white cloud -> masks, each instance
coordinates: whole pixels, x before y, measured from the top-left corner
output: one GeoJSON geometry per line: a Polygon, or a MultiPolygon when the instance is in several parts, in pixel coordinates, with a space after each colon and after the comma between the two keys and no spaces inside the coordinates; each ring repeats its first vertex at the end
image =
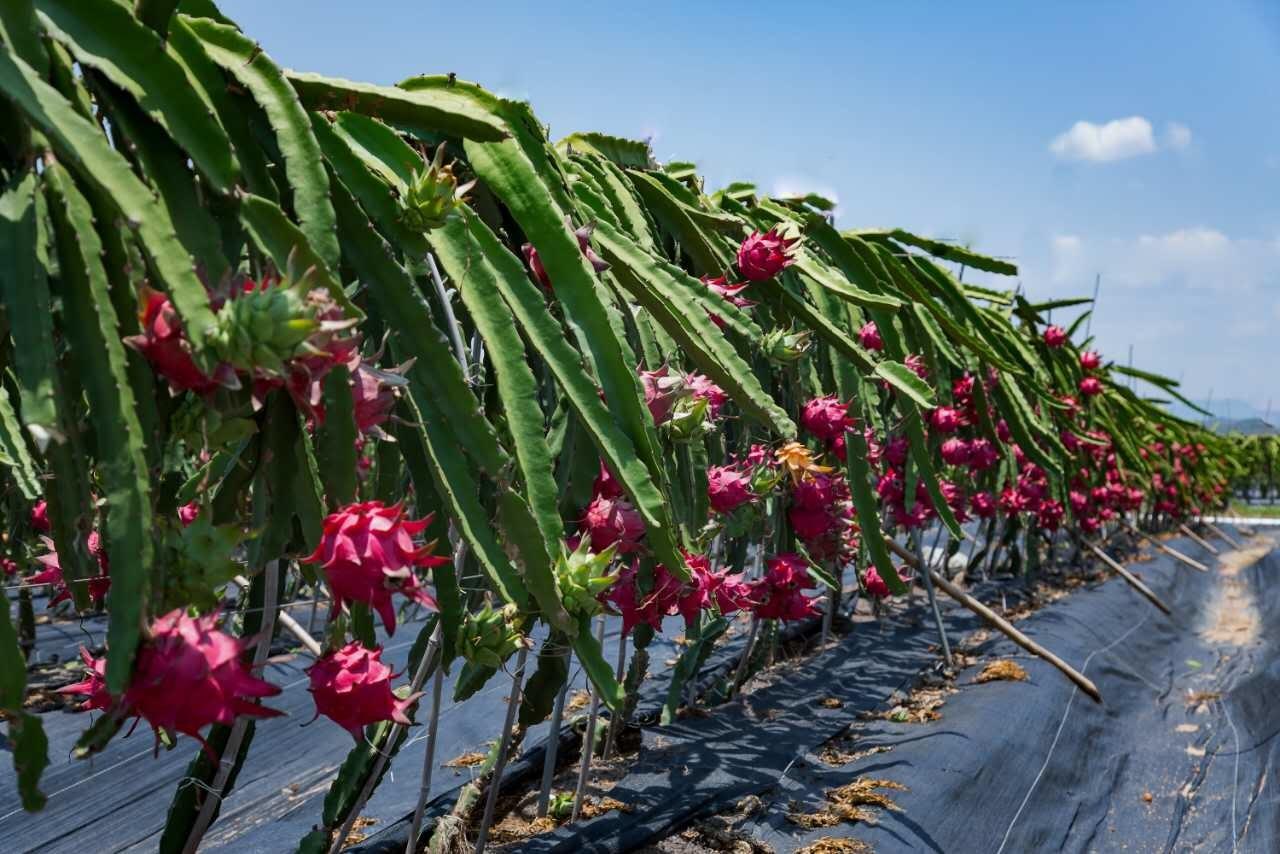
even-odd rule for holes
{"type": "Polygon", "coordinates": [[[1106,162],[1156,152],[1157,146],[1152,126],[1147,119],[1140,116],[1113,120],[1100,125],[1085,121],[1078,121],[1066,132],[1055,138],[1050,144],[1050,151],[1061,159],[1106,162]]]}
{"type": "Polygon", "coordinates": [[[1169,122],[1166,126],[1164,146],[1173,150],[1184,150],[1191,146],[1192,140],[1192,133],[1189,127],[1179,122],[1169,122]]]}
{"type": "Polygon", "coordinates": [[[1234,238],[1214,228],[1200,226],[1156,234],[1144,234],[1131,238],[1085,238],[1069,234],[1053,235],[1050,242],[1051,280],[1056,284],[1077,284],[1091,279],[1095,273],[1100,273],[1107,284],[1133,288],[1180,286],[1199,289],[1228,290],[1248,290],[1280,287],[1280,239],[1234,238]]]}
{"type": "Polygon", "coordinates": [[[838,193],[834,188],[812,179],[797,175],[786,175],[778,177],[773,183],[771,193],[774,197],[803,196],[809,193],[815,193],[830,200],[838,205],[839,201],[838,193]]]}

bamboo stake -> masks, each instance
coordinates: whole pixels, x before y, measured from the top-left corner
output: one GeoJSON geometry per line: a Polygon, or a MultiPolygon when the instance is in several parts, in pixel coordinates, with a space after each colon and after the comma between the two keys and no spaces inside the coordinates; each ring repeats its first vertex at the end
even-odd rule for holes
{"type": "Polygon", "coordinates": [[[1139,538],[1147,540],[1160,551],[1201,572],[1209,572],[1208,567],[1201,563],[1181,553],[1138,529],[1125,520],[1122,524],[1126,529],[1139,538]]]}
{"type": "Polygon", "coordinates": [[[515,672],[512,678],[513,689],[509,699],[504,728],[495,764],[491,777],[481,824],[479,828],[474,854],[483,854],[486,845],[488,833],[494,817],[501,784],[501,779],[507,759],[516,714],[520,705],[523,682],[528,653],[528,646],[522,645],[518,654],[515,672]]]}
{"type": "MultiPolygon", "coordinates": [[[[290,615],[282,609],[276,616],[281,625],[299,640],[314,657],[320,658],[323,652],[322,647],[310,632],[303,627],[290,615]]],[[[242,587],[247,588],[249,584],[248,579],[238,574],[233,580],[242,587]]]]}
{"type": "MultiPolygon", "coordinates": [[[[221,755],[214,779],[184,845],[183,854],[195,854],[214,817],[214,813],[225,794],[224,790],[233,769],[250,720],[243,715],[236,718],[221,755]]],[[[252,667],[256,670],[264,666],[269,655],[278,610],[279,560],[270,560],[265,565],[263,608],[258,638],[252,661],[252,667]]],[[[247,590],[250,582],[242,576],[237,576],[236,582],[247,590]]]]}
{"type": "Polygon", "coordinates": [[[1198,535],[1187,524],[1183,523],[1179,525],[1179,530],[1199,545],[1215,555],[1219,555],[1219,550],[1206,540],[1198,535]]]}
{"type": "MultiPolygon", "coordinates": [[[[371,794],[390,757],[389,751],[379,748],[373,768],[364,785],[356,801],[328,850],[330,854],[337,854],[342,850],[356,820],[371,794]]],[[[415,694],[419,692],[429,673],[439,664],[438,660],[442,633],[441,624],[438,620],[429,642],[411,682],[410,693],[415,694]]],[[[391,745],[405,725],[396,721],[388,730],[382,747],[391,745]]]]}
{"type": "MultiPolygon", "coordinates": [[[[594,748],[594,738],[600,703],[600,693],[590,685],[591,703],[589,717],[583,737],[581,761],[576,785],[571,818],[571,822],[575,822],[580,818],[585,787],[594,748]]],[[[600,615],[597,633],[597,644],[603,644],[605,629],[605,616],[600,615]]]]}
{"type": "Polygon", "coordinates": [[[1206,521],[1204,524],[1213,532],[1237,549],[1243,548],[1242,544],[1226,533],[1225,531],[1214,524],[1206,521]]]}
{"type": "MultiPolygon", "coordinates": [[[[610,718],[606,736],[606,740],[602,757],[606,762],[611,758],[619,731],[623,725],[621,708],[610,714],[610,718]]],[[[618,650],[615,674],[615,678],[619,684],[624,684],[626,672],[627,635],[619,633],[618,650]]]]}
{"type": "Polygon", "coordinates": [[[432,705],[428,728],[428,733],[418,800],[416,805],[406,846],[405,854],[415,854],[426,806],[430,792],[433,773],[441,699],[443,688],[444,667],[437,667],[433,676],[432,705]]]}
{"type": "Polygon", "coordinates": [[[1121,564],[1110,556],[1098,546],[1092,543],[1085,542],[1083,546],[1118,574],[1125,581],[1165,614],[1172,615],[1170,607],[1166,604],[1143,582],[1121,564]]]}
{"type": "MultiPolygon", "coordinates": [[[[564,683],[557,694],[552,713],[537,806],[536,816],[541,819],[547,815],[555,769],[564,709],[571,679],[567,675],[564,683]]],[[[567,673],[571,673],[571,654],[566,650],[567,673]]]]}
{"type": "MultiPolygon", "coordinates": [[[[1103,698],[1094,683],[1054,654],[1028,637],[989,608],[932,570],[928,570],[935,585],[957,602],[981,617],[1024,649],[1041,658],[1056,668],[1096,702],[1101,703],[1103,698]]],[[[886,537],[886,545],[903,559],[923,572],[915,556],[891,539],[886,537]]]]}

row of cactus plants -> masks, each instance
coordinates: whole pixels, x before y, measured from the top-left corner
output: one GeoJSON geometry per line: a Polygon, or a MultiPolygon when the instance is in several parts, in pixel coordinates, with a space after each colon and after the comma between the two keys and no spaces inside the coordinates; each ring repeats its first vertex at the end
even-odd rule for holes
{"type": "Polygon", "coordinates": [[[0,455],[6,583],[19,594],[18,619],[0,608],[0,694],[25,807],[39,810],[46,745],[39,717],[23,710],[31,590],[48,585],[55,614],[107,612],[106,652],[85,655],[85,679],[67,689],[97,713],[75,750],[92,757],[132,719],[145,720],[165,748],[193,739],[192,784],[175,793],[161,849],[194,851],[253,745],[252,719],[271,715],[272,686],[259,672],[288,598],[322,591],[332,611],[308,672],[317,710],[357,738],[302,849],[334,850],[424,708],[433,673],[461,666],[456,699],[473,694],[517,655],[522,679],[538,622],[546,639],[523,692],[516,729],[549,717],[576,655],[599,703],[624,719],[645,674],[647,647],[667,616],[682,615],[692,642],[673,673],[668,714],[735,612],[751,612],[753,631],[829,611],[846,583],[879,600],[909,589],[884,539],[939,525],[957,549],[975,518],[990,566],[1001,547],[1029,572],[1056,531],[1090,538],[1121,518],[1184,519],[1219,505],[1234,464],[1232,446],[1132,391],[1120,375],[1136,376],[1176,398],[1176,382],[1104,361],[1078,333],[1047,320],[1087,299],[1034,304],[1011,288],[963,283],[967,269],[1009,278],[1013,264],[900,230],[837,230],[823,197],[770,198],[744,183],[709,193],[691,163],[656,163],[647,144],[586,132],[552,143],[529,108],[447,75],[379,86],[285,70],[209,1],[17,0],[0,4],[0,455]],[[405,606],[431,610],[401,677],[380,660],[376,627],[391,635],[405,606]],[[621,614],[632,666],[607,661],[591,622],[603,613],[621,614]],[[237,609],[223,612],[227,590],[240,590],[237,609]]]}

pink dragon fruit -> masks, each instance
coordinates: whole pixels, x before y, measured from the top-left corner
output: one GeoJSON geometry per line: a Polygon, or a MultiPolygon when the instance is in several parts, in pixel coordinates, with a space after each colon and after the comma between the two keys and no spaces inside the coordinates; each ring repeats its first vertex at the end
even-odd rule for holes
{"type": "Polygon", "coordinates": [[[928,367],[923,357],[917,354],[908,354],[904,360],[904,364],[917,375],[920,379],[927,379],[929,375],[928,367]]]}
{"type": "Polygon", "coordinates": [[[803,591],[813,587],[815,583],[808,573],[808,564],[799,554],[785,553],[768,559],[766,575],[754,583],[753,597],[758,603],[755,608],[755,615],[762,619],[797,620],[818,614],[817,600],[806,596],[803,591]]]}
{"type": "Polygon", "coordinates": [[[975,383],[975,378],[967,372],[963,376],[953,381],[952,390],[953,397],[960,401],[967,401],[973,394],[975,383]]]}
{"type": "Polygon", "coordinates": [[[971,470],[976,472],[988,469],[995,465],[999,460],[999,453],[989,439],[979,438],[969,441],[969,455],[968,464],[971,470]]]}
{"type": "Polygon", "coordinates": [[[976,517],[984,519],[988,519],[995,515],[997,508],[995,500],[989,492],[979,492],[974,494],[970,500],[970,508],[976,517]]]}
{"type": "Polygon", "coordinates": [[[415,545],[413,538],[427,528],[433,519],[431,515],[419,520],[406,519],[400,504],[389,507],[378,501],[349,504],[324,519],[322,538],[317,549],[301,561],[320,565],[333,594],[333,607],[335,611],[350,601],[364,602],[379,613],[389,635],[394,634],[396,623],[392,595],[398,593],[429,607],[435,608],[435,601],[420,584],[414,568],[438,566],[448,562],[449,558],[433,555],[434,541],[420,546],[415,545]]]}
{"type": "Polygon", "coordinates": [[[616,544],[618,553],[625,554],[636,550],[645,533],[643,519],[632,503],[622,497],[609,498],[597,495],[587,507],[583,520],[583,526],[590,539],[593,551],[600,552],[616,544]]]}
{"type": "Polygon", "coordinates": [[[239,382],[232,367],[224,363],[219,365],[212,378],[198,368],[192,356],[191,346],[184,336],[182,323],[170,299],[163,293],[144,287],[140,294],[142,309],[138,316],[143,332],[123,338],[125,344],[139,352],[147,361],[155,372],[166,380],[174,395],[190,390],[202,395],[211,393],[221,387],[238,388],[239,382]]]}
{"type": "Polygon", "coordinates": [[[860,343],[864,348],[874,351],[883,351],[884,344],[876,323],[873,321],[869,321],[862,326],[858,333],[860,343]]]}
{"type": "Polygon", "coordinates": [[[783,238],[776,227],[763,234],[754,231],[744,240],[739,249],[737,258],[739,270],[750,281],[765,281],[772,278],[795,261],[791,254],[792,246],[799,241],[799,237],[783,238]]]}
{"type": "Polygon", "coordinates": [[[1037,515],[1037,524],[1039,528],[1050,531],[1057,531],[1065,513],[1063,505],[1055,500],[1045,500],[1040,505],[1037,515]]]}
{"type": "Polygon", "coordinates": [[[751,487],[751,478],[735,466],[712,466],[707,471],[708,489],[708,498],[711,506],[716,512],[724,514],[731,513],[739,507],[756,499],[751,487]]]}
{"type": "Polygon", "coordinates": [[[398,398],[398,390],[404,383],[404,377],[397,373],[382,370],[362,360],[351,374],[351,388],[355,425],[360,435],[371,435],[380,439],[388,438],[381,427],[390,419],[398,398]]]}
{"type": "MultiPolygon", "coordinates": [[[[52,585],[54,592],[47,605],[51,608],[61,602],[72,599],[72,594],[64,578],[54,543],[50,538],[42,536],[41,541],[49,551],[35,559],[46,568],[26,578],[26,582],[31,585],[46,584],[52,585]]],[[[96,608],[100,608],[110,588],[109,561],[100,537],[97,531],[91,531],[86,540],[86,546],[91,556],[95,558],[100,571],[99,575],[91,577],[86,582],[90,600],[96,608]]]]}
{"type": "MultiPolygon", "coordinates": [[[[744,309],[754,307],[756,303],[739,295],[749,286],[749,282],[729,285],[725,276],[716,277],[704,276],[700,280],[707,288],[733,306],[744,309]]],[[[708,316],[719,327],[724,328],[723,318],[708,309],[708,316]]]]}
{"type": "Polygon", "coordinates": [[[909,442],[907,438],[903,436],[898,436],[890,439],[884,447],[883,455],[885,460],[893,466],[900,468],[905,466],[909,450],[909,442]]]}
{"type": "Polygon", "coordinates": [[[1085,351],[1080,354],[1079,362],[1082,369],[1086,371],[1096,371],[1101,367],[1102,361],[1100,354],[1095,351],[1085,351]]]}
{"type": "Polygon", "coordinates": [[[684,385],[692,395],[693,399],[707,401],[707,412],[710,418],[714,419],[719,418],[722,409],[729,399],[728,394],[705,375],[691,373],[684,376],[684,385]]]}
{"type": "Polygon", "coordinates": [[[949,465],[966,465],[970,459],[970,444],[962,439],[954,437],[943,442],[940,448],[940,453],[943,461],[949,465]]]}
{"type": "Polygon", "coordinates": [[[29,520],[32,530],[38,533],[47,533],[51,530],[51,526],[48,516],[48,505],[46,499],[40,499],[33,507],[31,511],[29,520]]]}
{"type": "Polygon", "coordinates": [[[930,423],[938,432],[947,434],[955,432],[965,425],[963,414],[954,407],[942,406],[933,409],[930,415],[930,423]]]}
{"type": "Polygon", "coordinates": [[[854,426],[855,420],[848,415],[849,404],[841,403],[836,395],[813,398],[806,402],[802,410],[801,421],[804,428],[817,437],[829,442],[842,437],[846,431],[854,426]]]}
{"type": "Polygon", "coordinates": [[[392,692],[391,681],[394,676],[391,667],[381,661],[382,647],[367,648],[357,642],[351,642],[338,650],[330,652],[313,663],[307,670],[317,715],[327,716],[348,731],[358,741],[362,741],[364,726],[389,719],[408,726],[411,722],[405,713],[421,693],[401,700],[392,692]]]}
{"type": "Polygon", "coordinates": [[[611,499],[623,496],[623,489],[601,459],[598,473],[593,482],[593,496],[611,499]]]}
{"type": "Polygon", "coordinates": [[[1099,395],[1103,393],[1104,389],[1102,382],[1097,377],[1089,376],[1082,379],[1079,384],[1079,389],[1082,395],[1086,397],[1091,397],[1099,395]]]}
{"type": "MultiPolygon", "coordinates": [[[[574,235],[578,242],[581,251],[596,273],[609,269],[609,265],[595,253],[589,241],[596,225],[592,223],[574,230],[574,235]]],[[[547,291],[552,291],[552,284],[535,247],[530,243],[526,243],[520,248],[535,280],[547,291]]]]}
{"type": "Polygon", "coordinates": [[[57,693],[68,695],[81,695],[87,698],[76,711],[106,710],[110,708],[114,701],[106,686],[106,657],[95,658],[82,646],[79,652],[85,669],[85,680],[59,688],[57,693]]]}
{"type": "Polygon", "coordinates": [[[863,584],[868,595],[876,599],[882,599],[890,596],[891,592],[887,584],[882,578],[874,566],[869,566],[866,570],[863,577],[863,584]]]}
{"type": "Polygon", "coordinates": [[[610,604],[622,617],[622,634],[627,636],[634,627],[642,623],[649,624],[656,632],[661,630],[663,617],[675,613],[683,594],[681,581],[660,564],[656,565],[653,570],[652,589],[641,598],[637,588],[639,562],[633,564],[619,572],[617,582],[600,596],[600,601],[610,604]]]}
{"type": "Polygon", "coordinates": [[[7,578],[17,575],[19,571],[19,566],[15,560],[8,558],[0,558],[0,574],[7,578]]]}
{"type": "Polygon", "coordinates": [[[192,501],[178,508],[177,515],[181,524],[185,527],[189,526],[197,519],[200,514],[201,510],[199,503],[195,501],[192,501]]]}
{"type": "Polygon", "coordinates": [[[685,393],[685,382],[682,377],[670,375],[668,366],[664,365],[657,370],[651,371],[641,370],[639,374],[646,404],[655,423],[660,425],[670,419],[675,402],[685,393]]]}
{"type": "Polygon", "coordinates": [[[1043,338],[1044,342],[1049,348],[1054,349],[1060,348],[1065,345],[1068,339],[1067,331],[1058,325],[1048,325],[1043,333],[1043,338]]]}
{"type": "MultiPolygon", "coordinates": [[[[133,678],[120,703],[126,715],[144,718],[158,733],[183,733],[199,740],[211,754],[200,733],[209,724],[231,725],[239,715],[269,718],[283,713],[257,704],[254,700],[279,694],[281,689],[252,675],[241,654],[255,639],[237,639],[216,629],[217,614],[194,618],[177,609],[151,622],[147,640],[139,647],[133,678]]],[[[106,659],[95,659],[81,651],[89,670],[84,681],[64,688],[64,693],[88,695],[87,709],[105,709],[115,704],[105,689],[106,659]]]]}

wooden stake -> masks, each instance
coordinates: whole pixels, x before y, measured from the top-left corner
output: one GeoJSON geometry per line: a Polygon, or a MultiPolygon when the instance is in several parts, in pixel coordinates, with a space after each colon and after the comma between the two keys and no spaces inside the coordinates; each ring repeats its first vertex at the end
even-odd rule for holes
{"type": "Polygon", "coordinates": [[[1197,534],[1187,525],[1184,523],[1179,525],[1179,530],[1199,545],[1215,555],[1219,554],[1218,549],[1206,540],[1197,534]]]}
{"type": "Polygon", "coordinates": [[[1085,542],[1083,546],[1118,574],[1124,580],[1160,610],[1168,615],[1172,615],[1171,609],[1143,582],[1121,564],[1115,560],[1099,547],[1093,543],[1085,542]]]}
{"type": "Polygon", "coordinates": [[[494,819],[502,778],[510,746],[517,711],[521,703],[523,682],[528,653],[528,646],[521,646],[512,679],[512,691],[509,698],[504,727],[495,764],[490,778],[489,789],[475,848],[473,854],[483,854],[486,844],[489,830],[494,819]]]}
{"type": "MultiPolygon", "coordinates": [[[[1022,648],[1043,659],[1061,672],[1084,692],[1098,703],[1102,703],[1102,697],[1094,683],[1054,654],[1031,639],[978,600],[961,590],[935,571],[928,570],[933,584],[953,599],[982,618],[1022,648]]],[[[886,545],[901,558],[921,571],[925,571],[916,557],[893,540],[886,537],[886,545]]]]}
{"type": "Polygon", "coordinates": [[[1242,544],[1226,533],[1225,531],[1214,524],[1206,521],[1204,524],[1213,532],[1237,549],[1243,548],[1242,544]]]}
{"type": "Polygon", "coordinates": [[[1138,529],[1128,522],[1123,520],[1123,525],[1127,530],[1138,538],[1147,540],[1160,551],[1201,572],[1209,572],[1208,567],[1201,563],[1181,553],[1138,529]]]}

